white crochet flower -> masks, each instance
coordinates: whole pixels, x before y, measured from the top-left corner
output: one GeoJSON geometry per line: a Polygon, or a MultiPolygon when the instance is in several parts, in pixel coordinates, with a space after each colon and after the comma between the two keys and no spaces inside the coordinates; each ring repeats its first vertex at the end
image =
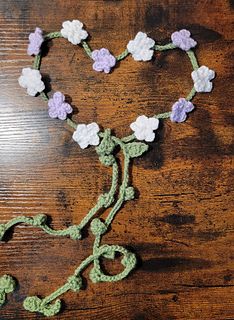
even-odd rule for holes
{"type": "Polygon", "coordinates": [[[129,41],[129,42],[127,46],[128,51],[131,53],[135,61],[146,61],[151,60],[152,57],[155,50],[151,49],[155,44],[155,41],[147,36],[147,34],[142,32],[138,32],[134,40],[129,41]]]}
{"type": "Polygon", "coordinates": [[[39,71],[40,70],[37,70],[29,68],[23,68],[22,70],[22,74],[19,78],[18,81],[20,86],[26,89],[27,89],[27,93],[31,96],[35,96],[38,92],[42,92],[45,88],[44,82],[41,79],[42,77],[39,71]]]}
{"type": "Polygon", "coordinates": [[[82,149],[86,148],[89,145],[93,145],[95,146],[99,144],[99,141],[100,139],[98,135],[99,129],[100,131],[98,124],[94,122],[92,123],[87,125],[83,124],[79,124],[77,127],[76,131],[73,134],[73,138],[79,145],[82,149]]]}
{"type": "Polygon", "coordinates": [[[134,134],[138,140],[144,140],[147,142],[152,142],[155,138],[155,134],[153,131],[157,129],[159,125],[159,121],[158,119],[153,117],[149,118],[147,116],[143,115],[140,116],[139,115],[135,122],[131,123],[130,127],[134,132],[134,134]]]}
{"type": "Polygon", "coordinates": [[[194,82],[194,87],[197,92],[210,92],[212,89],[213,85],[211,81],[215,76],[215,72],[207,67],[206,66],[202,66],[195,70],[191,73],[192,78],[194,82]]]}
{"type": "Polygon", "coordinates": [[[71,21],[67,21],[63,22],[62,27],[63,25],[63,29],[61,29],[61,33],[64,38],[68,39],[68,41],[75,45],[79,44],[80,42],[88,37],[88,35],[87,31],[83,29],[83,23],[78,20],[75,20],[71,21]]]}

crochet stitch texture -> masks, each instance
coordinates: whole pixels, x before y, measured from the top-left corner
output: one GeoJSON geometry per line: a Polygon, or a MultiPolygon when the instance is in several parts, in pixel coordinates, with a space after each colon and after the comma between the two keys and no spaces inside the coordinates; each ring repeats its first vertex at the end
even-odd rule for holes
{"type": "MultiPolygon", "coordinates": [[[[86,258],[81,263],[63,285],[46,297],[31,296],[26,298],[23,303],[24,308],[31,312],[38,312],[48,317],[56,315],[60,312],[62,303],[59,297],[68,291],[79,292],[83,286],[82,273],[90,264],[94,264],[88,276],[93,283],[118,281],[126,277],[135,268],[137,261],[135,254],[121,246],[117,245],[101,244],[102,237],[108,231],[115,216],[125,202],[134,199],[135,195],[134,187],[129,184],[129,167],[133,159],[145,153],[149,147],[145,142],[152,142],[155,138],[155,133],[161,120],[170,118],[172,122],[182,122],[186,120],[187,114],[193,110],[194,106],[191,101],[196,92],[209,92],[212,88],[211,81],[214,77],[214,71],[205,66],[199,67],[195,54],[191,49],[197,42],[191,38],[190,32],[186,30],[177,31],[171,36],[172,42],[165,45],[159,45],[152,39],[142,32],[138,32],[135,38],[129,41],[125,50],[119,56],[114,56],[105,48],[92,51],[89,45],[85,40],[88,36],[87,31],[83,29],[83,23],[77,20],[63,22],[61,31],[47,34],[43,36],[41,29],[37,28],[34,33],[30,35],[29,40],[28,54],[35,56],[33,68],[24,68],[19,79],[19,85],[26,89],[29,95],[34,96],[38,93],[48,104],[48,112],[50,117],[65,120],[70,127],[74,129],[73,138],[83,150],[90,145],[97,147],[95,149],[101,163],[112,168],[112,181],[109,191],[100,195],[96,203],[78,225],[73,225],[61,230],[55,230],[49,227],[46,214],[39,214],[33,217],[20,216],[0,225],[0,240],[4,240],[5,233],[16,224],[23,223],[36,227],[53,236],[67,236],[76,241],[82,239],[82,230],[89,224],[94,240],[92,253],[86,258]],[[45,87],[39,70],[42,58],[41,46],[44,41],[48,41],[57,38],[65,38],[75,45],[80,44],[90,58],[94,60],[93,67],[94,71],[103,71],[107,73],[117,64],[131,54],[135,61],[147,61],[151,59],[155,51],[164,51],[179,48],[185,51],[193,67],[192,78],[195,84],[187,96],[181,98],[173,104],[171,111],[149,116],[141,115],[129,125],[134,133],[121,139],[113,135],[110,128],[101,130],[97,123],[84,124],[76,123],[71,119],[72,107],[66,102],[63,93],[57,91],[50,99],[44,91],[45,87]],[[100,258],[115,259],[116,254],[122,255],[123,271],[115,275],[107,275],[102,268],[100,258]],[[117,156],[117,151],[121,151],[124,157],[123,172],[121,176],[117,156]],[[100,209],[111,208],[105,220],[101,220],[97,215],[100,209]],[[121,186],[118,185],[120,176],[122,177],[121,186]]],[[[0,278],[0,306],[6,301],[6,294],[13,291],[16,284],[12,277],[5,275],[0,278]]]]}

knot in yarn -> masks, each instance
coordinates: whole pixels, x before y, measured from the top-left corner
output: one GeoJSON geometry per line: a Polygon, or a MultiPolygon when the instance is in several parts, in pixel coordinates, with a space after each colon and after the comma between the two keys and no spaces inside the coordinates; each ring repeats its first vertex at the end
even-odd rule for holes
{"type": "Polygon", "coordinates": [[[103,207],[108,208],[114,201],[114,196],[112,194],[106,193],[104,194],[102,194],[100,195],[98,200],[103,207]]]}
{"type": "Polygon", "coordinates": [[[102,156],[103,155],[110,155],[113,151],[116,145],[111,136],[111,131],[110,129],[106,129],[104,133],[103,139],[102,140],[98,147],[95,149],[98,155],[102,156]]]}
{"type": "Polygon", "coordinates": [[[0,224],[0,242],[2,240],[6,231],[6,227],[5,224],[0,224]]]}
{"type": "Polygon", "coordinates": [[[137,261],[136,257],[134,253],[128,252],[123,258],[121,261],[121,264],[130,270],[132,270],[136,265],[137,261]]]}
{"type": "Polygon", "coordinates": [[[100,271],[98,271],[94,268],[96,267],[92,268],[89,274],[89,277],[92,282],[95,283],[101,282],[101,275],[100,271]]]}
{"type": "Polygon", "coordinates": [[[82,285],[82,280],[81,276],[77,275],[78,276],[72,275],[74,276],[70,276],[67,281],[69,285],[71,290],[75,292],[77,292],[81,289],[82,285]]]}
{"type": "Polygon", "coordinates": [[[96,218],[92,220],[91,225],[91,230],[94,235],[97,236],[104,234],[107,230],[107,226],[98,218],[96,218]]]}
{"type": "Polygon", "coordinates": [[[14,291],[16,286],[16,282],[15,281],[10,275],[3,275],[0,279],[0,292],[5,293],[10,293],[14,291]]]}
{"type": "Polygon", "coordinates": [[[44,224],[45,224],[46,220],[47,220],[47,216],[44,214],[40,214],[36,215],[33,219],[33,225],[36,226],[40,226],[44,224]]]}
{"type": "Polygon", "coordinates": [[[104,165],[107,166],[112,166],[115,162],[115,157],[112,155],[103,155],[99,157],[100,162],[104,165]]]}
{"type": "Polygon", "coordinates": [[[82,237],[81,231],[79,227],[80,226],[72,225],[74,226],[70,226],[68,229],[70,236],[71,239],[76,240],[80,240],[82,237]]]}
{"type": "Polygon", "coordinates": [[[134,199],[135,195],[135,192],[133,187],[127,187],[125,190],[125,201],[131,200],[134,199]]]}

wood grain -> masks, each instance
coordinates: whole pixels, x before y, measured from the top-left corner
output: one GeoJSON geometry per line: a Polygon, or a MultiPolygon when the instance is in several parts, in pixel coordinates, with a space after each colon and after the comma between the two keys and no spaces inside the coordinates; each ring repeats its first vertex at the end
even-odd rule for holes
{"type": "MultiPolygon", "coordinates": [[[[125,245],[138,254],[139,262],[138,269],[123,281],[112,284],[92,284],[87,280],[87,288],[78,294],[68,293],[64,295],[65,306],[63,312],[53,319],[146,320],[221,320],[234,319],[233,242],[233,120],[232,115],[233,93],[233,1],[222,0],[210,1],[161,0],[121,1],[53,0],[49,1],[5,0],[0,3],[0,223],[22,214],[29,216],[38,213],[47,213],[51,218],[53,227],[58,228],[79,222],[96,200],[97,196],[109,187],[111,172],[100,164],[93,148],[82,151],[71,138],[72,131],[62,122],[48,118],[46,104],[38,98],[29,97],[18,85],[17,80],[22,68],[31,65],[31,59],[26,53],[28,34],[38,25],[47,32],[60,30],[61,22],[77,18],[84,22],[91,36],[90,43],[93,48],[107,47],[117,55],[125,48],[127,42],[140,30],[145,31],[160,43],[167,43],[173,30],[185,27],[189,29],[199,44],[196,51],[200,64],[207,65],[217,73],[212,94],[198,94],[194,100],[196,109],[187,122],[179,125],[165,121],[147,155],[134,161],[131,174],[133,184],[140,194],[137,200],[127,203],[118,214],[111,231],[104,237],[104,243],[125,245]]],[[[93,72],[90,61],[81,49],[72,45],[62,38],[51,43],[48,54],[44,57],[42,70],[48,86],[68,94],[76,111],[75,120],[81,122],[97,121],[104,128],[111,127],[118,136],[130,134],[129,124],[140,114],[150,115],[170,110],[172,103],[179,97],[189,92],[192,84],[190,76],[191,67],[185,54],[179,50],[158,54],[152,62],[146,63],[135,62],[130,56],[109,75],[93,72]]],[[[9,298],[9,302],[0,311],[0,320],[43,319],[40,315],[31,314],[23,310],[22,303],[26,295],[46,295],[62,284],[80,262],[91,252],[93,239],[91,234],[77,242],[67,239],[57,239],[29,226],[19,225],[10,235],[7,242],[0,244],[0,273],[10,273],[19,280],[19,288],[9,298]]],[[[118,270],[119,266],[108,265],[109,270],[118,270]]]]}

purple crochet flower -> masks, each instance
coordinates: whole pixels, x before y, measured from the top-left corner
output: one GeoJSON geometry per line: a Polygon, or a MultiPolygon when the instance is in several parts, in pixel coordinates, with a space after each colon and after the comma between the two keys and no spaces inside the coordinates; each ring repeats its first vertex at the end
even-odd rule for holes
{"type": "Polygon", "coordinates": [[[55,92],[52,98],[50,100],[49,98],[48,105],[49,109],[48,112],[50,117],[53,118],[59,118],[60,120],[64,120],[67,118],[67,114],[70,114],[73,110],[70,104],[66,103],[65,100],[65,96],[60,92],[55,92]]]}
{"type": "Polygon", "coordinates": [[[103,48],[99,50],[94,50],[92,53],[92,58],[95,62],[94,61],[93,68],[94,70],[99,72],[104,71],[105,73],[109,73],[112,67],[114,67],[116,63],[116,58],[110,53],[108,49],[103,48]]]}
{"type": "Polygon", "coordinates": [[[182,30],[172,33],[171,38],[172,41],[174,45],[185,51],[187,51],[191,49],[191,48],[196,46],[197,44],[197,42],[189,36],[192,34],[187,30],[186,29],[182,29],[182,30]]]}
{"type": "Polygon", "coordinates": [[[170,118],[172,122],[181,122],[185,121],[187,117],[187,113],[192,111],[194,109],[194,105],[189,101],[188,101],[184,98],[180,98],[178,101],[173,104],[171,113],[170,118]]]}
{"type": "Polygon", "coordinates": [[[36,28],[34,32],[35,33],[30,33],[29,38],[29,43],[27,51],[28,55],[35,55],[39,54],[41,47],[42,44],[44,40],[42,33],[42,30],[40,28],[36,28]]]}

